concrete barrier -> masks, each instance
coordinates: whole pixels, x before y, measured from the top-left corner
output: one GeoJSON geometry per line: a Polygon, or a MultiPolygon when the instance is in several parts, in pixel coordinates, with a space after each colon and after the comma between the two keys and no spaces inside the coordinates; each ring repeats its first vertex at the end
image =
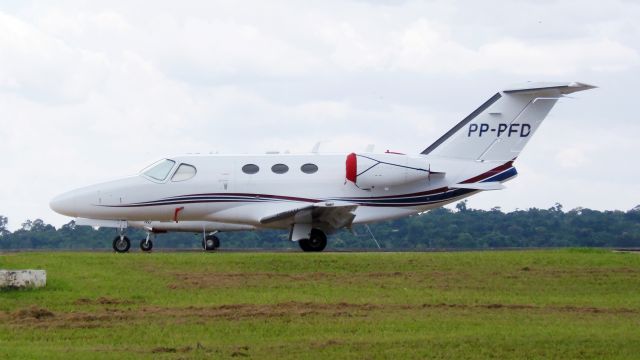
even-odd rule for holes
{"type": "Polygon", "coordinates": [[[0,289],[29,288],[38,288],[46,286],[46,270],[0,270],[0,289]]]}

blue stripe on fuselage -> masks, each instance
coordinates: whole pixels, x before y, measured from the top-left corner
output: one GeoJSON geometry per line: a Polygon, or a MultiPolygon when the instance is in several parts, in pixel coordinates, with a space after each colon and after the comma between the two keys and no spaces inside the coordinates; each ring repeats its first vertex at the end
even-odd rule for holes
{"type": "Polygon", "coordinates": [[[511,167],[503,172],[486,179],[481,181],[482,182],[489,182],[504,181],[513,177],[517,175],[517,171],[515,167],[511,167]]]}

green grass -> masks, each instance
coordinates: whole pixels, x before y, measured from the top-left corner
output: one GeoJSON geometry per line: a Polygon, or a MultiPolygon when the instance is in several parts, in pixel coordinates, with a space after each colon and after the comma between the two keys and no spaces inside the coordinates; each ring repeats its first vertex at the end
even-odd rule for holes
{"type": "Polygon", "coordinates": [[[46,289],[0,292],[0,358],[200,358],[223,357],[280,358],[558,358],[637,358],[640,353],[640,255],[594,250],[570,249],[553,251],[422,253],[220,253],[214,254],[192,253],[115,254],[111,253],[22,253],[0,254],[0,268],[18,269],[31,268],[47,270],[48,282],[46,289]]]}

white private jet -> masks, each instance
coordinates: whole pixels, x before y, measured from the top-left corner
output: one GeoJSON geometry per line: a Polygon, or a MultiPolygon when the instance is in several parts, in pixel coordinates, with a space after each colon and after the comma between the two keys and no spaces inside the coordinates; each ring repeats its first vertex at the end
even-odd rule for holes
{"type": "Polygon", "coordinates": [[[420,154],[383,153],[226,155],[190,155],[165,158],[142,170],[138,175],[82,188],[59,195],[51,201],[50,207],[58,213],[77,218],[75,224],[117,228],[119,232],[112,243],[115,252],[128,252],[131,243],[125,234],[127,226],[147,230],[147,237],[139,243],[142,251],[150,251],[153,245],[152,236],[169,231],[182,231],[203,233],[203,250],[215,250],[220,244],[216,232],[264,229],[289,229],[289,240],[297,242],[303,251],[322,251],[327,243],[327,235],[354,224],[369,223],[409,216],[448,204],[482,191],[503,189],[502,183],[515,177],[514,161],[559,98],[571,93],[595,88],[589,84],[574,83],[530,83],[498,92],[420,154]]]}

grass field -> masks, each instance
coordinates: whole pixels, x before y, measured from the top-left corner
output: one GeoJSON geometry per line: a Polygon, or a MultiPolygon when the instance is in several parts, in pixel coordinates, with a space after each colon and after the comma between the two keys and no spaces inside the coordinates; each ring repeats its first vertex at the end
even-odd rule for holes
{"type": "Polygon", "coordinates": [[[640,255],[578,249],[552,251],[421,253],[220,253],[214,254],[192,253],[22,253],[0,254],[0,268],[36,268],[48,271],[48,284],[45,289],[0,291],[0,358],[214,358],[218,357],[285,358],[542,358],[640,358],[640,255]]]}

